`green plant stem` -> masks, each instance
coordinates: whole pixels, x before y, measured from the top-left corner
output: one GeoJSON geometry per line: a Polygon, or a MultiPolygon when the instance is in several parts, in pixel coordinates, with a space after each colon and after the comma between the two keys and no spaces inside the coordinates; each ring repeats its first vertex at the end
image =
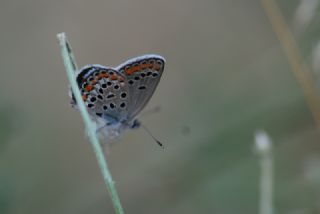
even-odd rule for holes
{"type": "Polygon", "coordinates": [[[262,156],[260,161],[261,169],[261,173],[260,190],[261,194],[260,203],[260,213],[263,214],[271,214],[273,213],[272,202],[272,191],[273,163],[272,158],[270,154],[267,155],[263,156],[262,156]]]}
{"type": "Polygon", "coordinates": [[[273,208],[273,166],[272,147],[272,143],[270,139],[267,134],[263,131],[258,131],[255,136],[256,140],[256,150],[259,156],[260,160],[261,175],[260,180],[260,209],[259,213],[262,214],[272,214],[274,213],[273,208]]]}
{"type": "Polygon", "coordinates": [[[69,43],[65,33],[56,34],[59,41],[62,56],[67,74],[71,87],[82,117],[85,124],[89,139],[92,145],[94,151],[104,179],[106,185],[111,197],[113,205],[117,214],[124,214],[113,180],[108,167],[104,153],[102,149],[96,133],[96,126],[92,121],[86,109],[86,107],[82,99],[75,76],[75,70],[77,70],[77,66],[69,43]]]}

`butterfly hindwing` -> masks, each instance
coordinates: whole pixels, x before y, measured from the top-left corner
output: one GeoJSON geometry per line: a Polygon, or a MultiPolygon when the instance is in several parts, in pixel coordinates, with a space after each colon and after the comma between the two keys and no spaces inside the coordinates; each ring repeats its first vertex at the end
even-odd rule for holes
{"type": "Polygon", "coordinates": [[[81,69],[77,77],[77,82],[81,92],[84,101],[88,108],[91,115],[96,115],[102,118],[113,119],[117,122],[126,119],[127,114],[128,110],[128,88],[125,82],[125,76],[121,74],[116,70],[110,67],[106,67],[99,65],[88,65],[81,69]]]}
{"type": "Polygon", "coordinates": [[[133,119],[144,107],[146,105],[153,94],[159,82],[163,72],[164,68],[165,62],[164,58],[158,55],[144,55],[130,60],[120,65],[116,68],[119,72],[125,76],[125,80],[128,87],[129,96],[128,101],[128,120],[133,119]]]}

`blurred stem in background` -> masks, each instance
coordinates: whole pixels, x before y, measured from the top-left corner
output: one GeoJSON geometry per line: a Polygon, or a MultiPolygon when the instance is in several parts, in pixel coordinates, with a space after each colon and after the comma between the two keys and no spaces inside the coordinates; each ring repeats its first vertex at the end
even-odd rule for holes
{"type": "Polygon", "coordinates": [[[89,138],[97,158],[104,180],[111,197],[115,210],[117,214],[124,214],[113,180],[108,167],[104,153],[102,149],[96,133],[96,127],[90,118],[85,105],[82,99],[75,76],[75,71],[77,70],[77,66],[75,60],[72,50],[65,33],[56,34],[59,41],[62,56],[67,74],[71,87],[73,93],[75,98],[87,130],[89,138]]]}
{"type": "Polygon", "coordinates": [[[261,174],[260,181],[260,203],[259,207],[260,207],[259,213],[262,214],[273,214],[273,166],[272,147],[272,143],[270,139],[267,134],[263,131],[258,131],[255,135],[255,148],[258,155],[260,159],[261,174]]]}
{"type": "Polygon", "coordinates": [[[316,122],[318,128],[320,128],[320,104],[319,95],[317,92],[314,80],[311,73],[303,59],[301,55],[296,42],[288,26],[285,21],[281,12],[275,0],[261,0],[262,5],[266,13],[277,36],[280,41],[281,45],[291,67],[294,74],[302,88],[305,97],[310,110],[316,122]]]}

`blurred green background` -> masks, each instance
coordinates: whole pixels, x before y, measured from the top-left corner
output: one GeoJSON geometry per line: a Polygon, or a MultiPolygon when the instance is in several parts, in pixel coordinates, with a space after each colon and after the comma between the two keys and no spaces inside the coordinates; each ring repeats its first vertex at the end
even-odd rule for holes
{"type": "MultiPolygon", "coordinates": [[[[51,1],[29,0],[3,0],[0,4],[0,62],[1,66],[0,97],[0,214],[28,214],[57,213],[61,214],[114,213],[110,199],[105,187],[93,152],[84,133],[84,126],[79,113],[69,105],[68,84],[56,37],[57,33],[65,31],[68,35],[79,65],[95,63],[115,66],[129,58],[148,53],[162,54],[167,60],[165,72],[151,101],[145,110],[160,106],[161,112],[139,118],[166,146],[163,152],[142,129],[125,133],[120,142],[109,148],[107,158],[126,213],[144,214],[183,213],[256,214],[259,209],[259,160],[254,151],[254,133],[261,128],[267,131],[274,143],[275,178],[274,195],[274,208],[276,213],[295,214],[320,213],[320,137],[300,86],[294,76],[279,42],[259,1],[249,0],[116,0],[102,1],[61,0],[51,1]]],[[[318,0],[279,0],[279,4],[285,18],[294,34],[304,58],[313,71],[314,80],[317,85],[320,77],[317,68],[316,48],[320,34],[319,23],[320,17],[318,0]],[[305,2],[314,3],[312,15],[308,22],[300,18],[298,10],[305,2]]]]}

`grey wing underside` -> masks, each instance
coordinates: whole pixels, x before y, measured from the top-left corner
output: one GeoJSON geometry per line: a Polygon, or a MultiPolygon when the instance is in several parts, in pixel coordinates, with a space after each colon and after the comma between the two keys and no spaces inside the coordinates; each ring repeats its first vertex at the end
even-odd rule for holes
{"type": "MultiPolygon", "coordinates": [[[[144,108],[152,96],[160,80],[164,69],[165,61],[161,56],[155,55],[145,55],[127,61],[115,68],[102,66],[97,64],[92,65],[88,65],[79,70],[77,74],[77,82],[81,91],[84,101],[88,108],[91,115],[104,119],[112,123],[117,123],[125,121],[129,122],[144,108]]],[[[72,102],[76,105],[75,100],[71,92],[72,102]]]]}
{"type": "Polygon", "coordinates": [[[116,68],[115,69],[125,76],[126,82],[128,86],[128,91],[129,95],[128,102],[128,120],[132,120],[145,106],[148,102],[152,96],[161,78],[164,68],[165,63],[165,59],[158,55],[145,55],[143,56],[137,57],[127,61],[116,68]]]}
{"type": "Polygon", "coordinates": [[[128,87],[125,81],[124,75],[119,73],[116,69],[95,64],[96,65],[87,65],[81,69],[77,76],[77,81],[86,105],[87,105],[89,111],[92,116],[97,116],[106,120],[112,123],[120,122],[127,119],[128,105],[128,87]]]}

